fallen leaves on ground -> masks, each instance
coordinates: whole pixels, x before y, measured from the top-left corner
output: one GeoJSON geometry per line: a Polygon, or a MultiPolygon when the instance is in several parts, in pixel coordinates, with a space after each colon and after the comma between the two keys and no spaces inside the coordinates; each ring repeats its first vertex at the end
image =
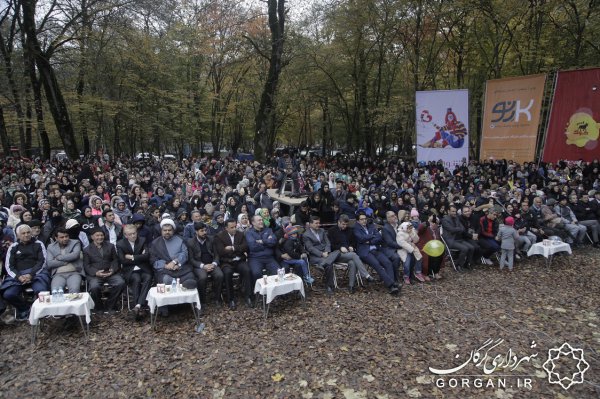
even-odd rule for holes
{"type": "MultiPolygon", "coordinates": [[[[549,269],[540,257],[517,263],[512,273],[482,266],[470,273],[458,274],[446,267],[444,279],[434,283],[405,286],[399,298],[391,297],[381,283],[371,284],[352,295],[340,289],[333,298],[328,297],[319,283],[304,304],[296,295],[277,298],[271,305],[268,320],[264,320],[261,309],[247,309],[241,305],[235,312],[208,304],[202,317],[206,329],[197,334],[190,306],[175,307],[168,318],[158,318],[156,332],[151,329],[148,320],[138,324],[126,311],[116,316],[93,315],[89,341],[84,339],[80,327],[64,331],[61,320],[45,319],[36,345],[30,343],[30,326],[24,322],[0,327],[0,375],[1,397],[64,397],[117,398],[126,397],[273,398],[467,398],[530,398],[547,397],[586,398],[597,397],[596,387],[600,382],[600,360],[592,355],[600,350],[598,294],[600,290],[600,251],[586,248],[571,256],[557,256],[549,269]],[[429,368],[448,369],[460,365],[488,339],[504,341],[493,354],[506,354],[509,348],[520,358],[537,351],[539,355],[530,362],[522,362],[516,370],[503,372],[529,375],[532,380],[531,391],[515,386],[486,388],[441,386],[429,368]],[[573,385],[567,392],[559,386],[549,384],[542,368],[548,350],[565,342],[583,350],[590,367],[585,376],[586,384],[573,385]]],[[[483,374],[471,362],[460,374],[483,374]]],[[[339,275],[340,288],[347,282],[339,275]]]]}

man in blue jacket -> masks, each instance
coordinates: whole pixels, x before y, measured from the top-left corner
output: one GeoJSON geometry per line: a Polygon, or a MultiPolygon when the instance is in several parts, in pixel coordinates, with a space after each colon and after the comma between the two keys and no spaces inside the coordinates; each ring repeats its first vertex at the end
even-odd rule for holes
{"type": "Polygon", "coordinates": [[[277,244],[277,239],[271,228],[265,228],[262,217],[258,215],[254,215],[251,219],[252,227],[246,233],[246,239],[248,246],[248,262],[250,270],[252,287],[254,287],[255,281],[263,276],[263,268],[267,269],[268,274],[273,275],[277,274],[277,271],[280,266],[275,257],[275,248],[277,244]]]}
{"type": "Polygon", "coordinates": [[[382,237],[373,224],[368,224],[367,215],[363,212],[359,212],[357,216],[357,222],[354,226],[354,232],[357,242],[357,252],[362,261],[372,266],[377,272],[387,288],[388,288],[391,295],[399,295],[399,288],[394,279],[394,272],[392,263],[383,252],[381,252],[380,246],[383,241],[382,237]]]}

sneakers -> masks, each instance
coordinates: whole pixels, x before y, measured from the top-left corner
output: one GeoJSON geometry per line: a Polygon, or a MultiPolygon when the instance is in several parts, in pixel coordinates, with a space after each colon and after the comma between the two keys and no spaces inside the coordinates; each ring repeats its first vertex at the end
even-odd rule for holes
{"type": "Polygon", "coordinates": [[[416,275],[415,273],[415,277],[418,281],[422,282],[426,282],[431,280],[426,276],[421,273],[417,273],[416,275]]]}
{"type": "Polygon", "coordinates": [[[492,260],[488,258],[483,257],[481,258],[482,264],[487,265],[493,265],[493,261],[492,260]]]}
{"type": "Polygon", "coordinates": [[[408,276],[404,276],[404,283],[405,285],[409,285],[411,284],[410,277],[408,276]]]}
{"type": "Polygon", "coordinates": [[[308,285],[312,285],[313,284],[315,280],[310,276],[306,276],[305,275],[304,280],[308,285]]]}
{"type": "Polygon", "coordinates": [[[24,321],[28,320],[29,316],[29,310],[27,310],[20,312],[18,310],[17,314],[16,319],[18,321],[24,321]]]}
{"type": "Polygon", "coordinates": [[[394,296],[398,296],[400,292],[399,288],[394,285],[391,285],[389,289],[389,294],[394,296]]]}

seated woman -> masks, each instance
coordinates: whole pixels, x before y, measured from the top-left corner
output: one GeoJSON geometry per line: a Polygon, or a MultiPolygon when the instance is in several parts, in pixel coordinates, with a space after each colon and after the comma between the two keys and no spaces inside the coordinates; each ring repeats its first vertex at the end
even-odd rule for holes
{"type": "Polygon", "coordinates": [[[236,229],[241,232],[244,233],[249,229],[252,227],[250,222],[249,219],[248,214],[244,213],[240,213],[238,216],[236,229]]]}
{"type": "Polygon", "coordinates": [[[402,248],[397,251],[403,264],[404,284],[409,286],[411,282],[410,276],[411,272],[411,266],[414,266],[414,275],[417,280],[421,282],[429,281],[429,277],[422,275],[422,255],[416,244],[418,242],[419,238],[413,226],[410,222],[403,222],[400,226],[396,237],[397,243],[402,248]]]}
{"type": "Polygon", "coordinates": [[[417,245],[423,256],[422,267],[422,271],[426,276],[430,276],[440,280],[442,277],[441,271],[445,260],[445,251],[441,256],[435,257],[431,257],[423,251],[424,246],[431,240],[441,240],[439,220],[435,214],[431,214],[426,222],[422,223],[418,226],[417,231],[419,238],[417,245]]]}

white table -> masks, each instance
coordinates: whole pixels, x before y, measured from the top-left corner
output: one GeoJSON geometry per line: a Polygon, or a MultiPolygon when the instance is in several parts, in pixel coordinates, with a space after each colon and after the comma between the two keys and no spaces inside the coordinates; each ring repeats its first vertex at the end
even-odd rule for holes
{"type": "Polygon", "coordinates": [[[199,295],[197,289],[181,289],[174,293],[169,292],[163,293],[158,293],[156,285],[149,290],[147,297],[148,305],[150,309],[150,319],[153,330],[155,329],[158,312],[156,311],[158,307],[188,303],[192,304],[191,305],[195,320],[198,325],[199,322],[201,305],[199,295]]]}
{"type": "Polygon", "coordinates": [[[560,252],[567,252],[572,255],[572,251],[570,246],[568,243],[551,241],[549,245],[544,245],[543,242],[536,243],[531,246],[527,253],[527,257],[534,255],[543,255],[546,259],[546,265],[548,268],[551,264],[552,260],[554,254],[560,252]]]}
{"type": "MultiPolygon", "coordinates": [[[[35,343],[36,338],[39,327],[39,322],[41,318],[52,316],[57,316],[74,315],[78,316],[81,326],[84,332],[84,335],[87,339],[89,330],[89,324],[91,321],[91,310],[96,306],[88,293],[80,293],[81,297],[82,298],[70,301],[66,299],[64,302],[54,303],[40,303],[38,298],[35,300],[30,310],[29,321],[32,327],[32,343],[35,343]],[[85,316],[86,325],[83,324],[82,316],[85,316]]],[[[64,296],[68,297],[68,294],[64,296]]]]}
{"type": "Polygon", "coordinates": [[[278,276],[274,275],[267,277],[267,283],[265,284],[262,277],[256,281],[254,290],[255,294],[262,296],[263,302],[263,308],[265,319],[267,318],[270,304],[277,296],[286,294],[295,291],[299,291],[303,298],[305,299],[305,294],[303,282],[301,278],[294,274],[287,274],[283,281],[279,280],[278,276]]]}

